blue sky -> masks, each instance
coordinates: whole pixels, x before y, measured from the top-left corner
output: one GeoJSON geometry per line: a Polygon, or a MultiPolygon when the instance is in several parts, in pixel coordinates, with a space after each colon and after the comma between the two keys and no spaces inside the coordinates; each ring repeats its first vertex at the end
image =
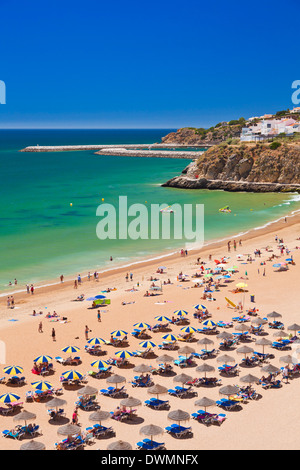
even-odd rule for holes
{"type": "Polygon", "coordinates": [[[37,1],[1,0],[0,48],[1,52],[0,77],[6,84],[6,105],[0,105],[0,127],[100,128],[151,128],[208,127],[220,121],[262,114],[292,107],[292,81],[300,79],[297,25],[300,9],[299,0],[241,2],[236,0],[207,2],[188,0],[184,1],[154,0],[147,2],[136,1],[68,0],[37,1]]]}

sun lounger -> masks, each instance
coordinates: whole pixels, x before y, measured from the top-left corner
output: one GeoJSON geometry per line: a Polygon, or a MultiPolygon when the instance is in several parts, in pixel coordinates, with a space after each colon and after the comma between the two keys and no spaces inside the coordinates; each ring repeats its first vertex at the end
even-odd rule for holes
{"type": "Polygon", "coordinates": [[[267,382],[263,382],[261,383],[262,387],[262,388],[266,389],[275,388],[281,388],[282,385],[280,380],[276,380],[278,381],[267,382]]]}
{"type": "Polygon", "coordinates": [[[156,409],[164,409],[169,408],[169,401],[167,400],[162,400],[154,398],[149,398],[151,399],[144,401],[145,405],[151,408],[156,409]]]}
{"type": "Polygon", "coordinates": [[[109,387],[106,389],[102,389],[98,392],[106,396],[114,397],[125,394],[126,392],[125,388],[124,386],[119,389],[118,389],[114,387],[109,387]]]}
{"type": "Polygon", "coordinates": [[[164,449],[165,445],[165,443],[159,443],[155,441],[151,441],[150,439],[144,439],[144,440],[137,443],[136,445],[138,450],[159,450],[164,449]]]}
{"type": "Polygon", "coordinates": [[[237,401],[226,399],[222,399],[216,402],[217,406],[218,406],[230,411],[231,410],[235,409],[235,408],[239,407],[239,403],[237,401]]]}
{"type": "Polygon", "coordinates": [[[239,373],[238,364],[236,364],[233,366],[224,365],[217,368],[221,373],[225,373],[227,375],[231,375],[229,376],[236,375],[239,373]]]}
{"type": "Polygon", "coordinates": [[[103,437],[114,436],[115,434],[115,432],[112,427],[106,427],[99,424],[95,424],[93,427],[93,433],[95,437],[100,438],[98,437],[103,437]]]}
{"type": "Polygon", "coordinates": [[[172,424],[172,425],[165,428],[165,431],[175,437],[178,438],[186,437],[187,435],[191,435],[192,433],[192,428],[190,427],[186,427],[180,426],[176,424],[172,424]]]}

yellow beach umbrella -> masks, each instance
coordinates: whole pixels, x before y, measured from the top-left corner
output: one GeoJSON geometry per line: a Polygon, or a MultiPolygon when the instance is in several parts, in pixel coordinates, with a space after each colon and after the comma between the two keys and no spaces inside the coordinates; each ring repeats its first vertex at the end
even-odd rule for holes
{"type": "Polygon", "coordinates": [[[126,350],[122,350],[117,352],[116,351],[115,356],[119,358],[126,359],[134,355],[130,352],[126,350]]]}
{"type": "Polygon", "coordinates": [[[19,366],[7,366],[9,367],[5,367],[3,370],[6,374],[14,376],[15,375],[23,373],[23,368],[19,366]]]}
{"type": "Polygon", "coordinates": [[[154,342],[150,341],[145,341],[138,344],[143,348],[147,348],[146,349],[155,347],[157,345],[154,342]]]}
{"type": "Polygon", "coordinates": [[[38,382],[31,383],[32,387],[36,389],[36,390],[45,391],[51,390],[53,388],[52,384],[46,381],[36,381],[38,382]]]}

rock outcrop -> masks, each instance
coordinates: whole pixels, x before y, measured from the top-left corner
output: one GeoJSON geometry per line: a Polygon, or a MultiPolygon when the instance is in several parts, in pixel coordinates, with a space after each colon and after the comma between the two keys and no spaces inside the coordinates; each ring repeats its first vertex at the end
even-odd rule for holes
{"type": "Polygon", "coordinates": [[[259,144],[244,144],[235,146],[223,145],[214,146],[202,154],[199,158],[184,169],[183,173],[164,184],[164,186],[193,189],[221,189],[231,191],[272,192],[284,191],[289,192],[300,191],[300,144],[283,144],[274,150],[267,144],[259,144]]]}

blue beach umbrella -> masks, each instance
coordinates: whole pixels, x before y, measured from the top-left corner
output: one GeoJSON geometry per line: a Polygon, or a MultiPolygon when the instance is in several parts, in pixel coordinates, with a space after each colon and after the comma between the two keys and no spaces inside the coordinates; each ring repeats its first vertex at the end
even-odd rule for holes
{"type": "Polygon", "coordinates": [[[62,372],[62,377],[68,380],[79,380],[83,378],[83,375],[78,372],[73,370],[70,370],[63,373],[62,372]]]}
{"type": "Polygon", "coordinates": [[[95,360],[92,364],[91,362],[91,366],[96,368],[98,369],[102,369],[108,367],[108,362],[100,360],[96,361],[95,360]]]}
{"type": "Polygon", "coordinates": [[[151,348],[156,346],[156,344],[154,342],[150,341],[145,341],[138,344],[143,348],[151,348]]]}
{"type": "Polygon", "coordinates": [[[173,314],[176,314],[178,316],[184,316],[188,315],[188,312],[184,310],[177,310],[173,312],[175,313],[173,314]]]}
{"type": "Polygon", "coordinates": [[[126,350],[122,350],[117,352],[116,351],[115,356],[119,358],[126,359],[134,355],[130,352],[126,350]]]}
{"type": "Polygon", "coordinates": [[[106,296],[102,295],[98,295],[96,296],[87,298],[86,300],[88,301],[92,301],[106,298],[106,296]]]}
{"type": "Polygon", "coordinates": [[[148,328],[150,328],[150,325],[146,323],[140,322],[141,323],[137,323],[133,325],[134,327],[143,329],[148,328]]]}
{"type": "Polygon", "coordinates": [[[156,316],[155,319],[159,322],[171,322],[171,319],[167,318],[169,317],[163,316],[156,316]]]}
{"type": "Polygon", "coordinates": [[[23,368],[18,366],[8,366],[3,369],[4,372],[9,375],[15,375],[23,373],[23,368]]]}
{"type": "Polygon", "coordinates": [[[104,339],[97,337],[93,338],[92,337],[89,341],[88,339],[88,344],[95,346],[93,345],[99,345],[106,344],[106,341],[104,339]]]}
{"type": "Polygon", "coordinates": [[[120,337],[124,336],[128,334],[129,333],[123,330],[116,330],[112,332],[111,331],[111,335],[114,337],[120,337]]]}
{"type": "Polygon", "coordinates": [[[34,359],[34,362],[37,363],[49,363],[52,359],[52,357],[45,355],[41,355],[43,356],[40,356],[34,359]]]}
{"type": "Polygon", "coordinates": [[[81,349],[79,347],[73,346],[68,346],[64,348],[63,347],[62,351],[68,353],[72,353],[77,352],[81,349]]]}
{"type": "Polygon", "coordinates": [[[37,381],[30,384],[37,390],[42,391],[47,391],[52,389],[53,387],[50,382],[44,381],[37,381]]]}

